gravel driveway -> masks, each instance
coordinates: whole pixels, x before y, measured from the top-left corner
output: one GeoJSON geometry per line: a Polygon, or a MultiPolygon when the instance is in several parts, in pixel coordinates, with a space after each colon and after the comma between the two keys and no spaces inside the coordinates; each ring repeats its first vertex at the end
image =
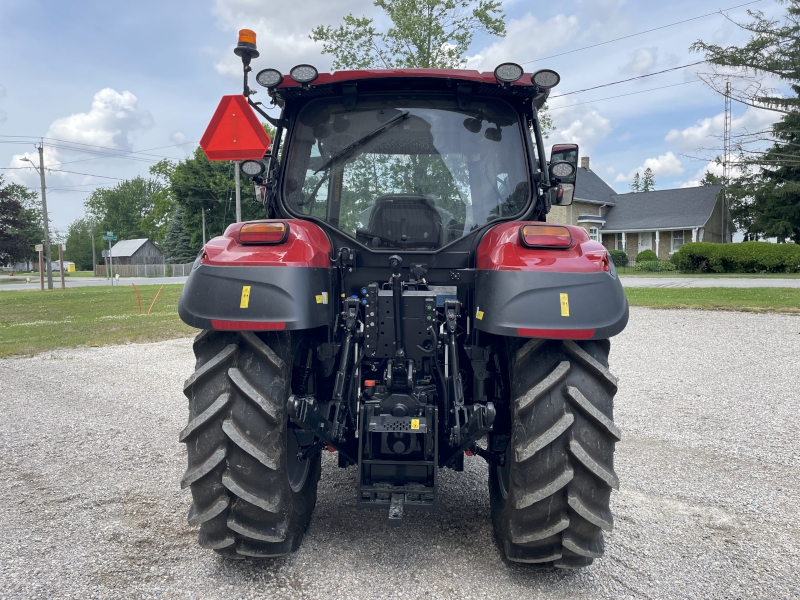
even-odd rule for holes
{"type": "Polygon", "coordinates": [[[510,598],[800,598],[800,368],[800,318],[785,315],[633,309],[629,327],[612,345],[612,369],[621,381],[615,416],[625,435],[618,447],[616,467],[623,487],[611,498],[617,526],[607,538],[607,556],[585,571],[565,572],[504,563],[493,538],[489,515],[486,465],[478,457],[468,458],[464,474],[442,470],[442,509],[437,514],[409,513],[403,528],[389,529],[384,513],[355,510],[354,469],[337,470],[333,456],[326,454],[317,510],[301,550],[288,558],[262,562],[229,563],[196,546],[196,532],[184,520],[191,499],[177,485],[185,467],[185,450],[176,440],[187,416],[181,385],[193,367],[189,340],[46,353],[35,358],[0,360],[0,598],[190,597],[201,598],[510,598]]]}

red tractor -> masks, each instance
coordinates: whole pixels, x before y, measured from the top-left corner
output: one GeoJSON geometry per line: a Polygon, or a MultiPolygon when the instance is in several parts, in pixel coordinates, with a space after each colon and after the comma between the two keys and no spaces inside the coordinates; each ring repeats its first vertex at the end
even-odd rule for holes
{"type": "Polygon", "coordinates": [[[247,79],[256,44],[243,41],[236,50],[244,62],[244,97],[278,131],[264,160],[244,162],[241,167],[263,192],[264,220],[232,224],[202,249],[180,298],[181,320],[204,331],[195,339],[196,371],[184,385],[191,415],[179,438],[188,448],[188,469],[181,482],[193,493],[188,522],[199,527],[199,544],[230,558],[282,556],[297,549],[313,515],[323,449],[337,451],[339,467],[357,469],[357,506],[387,510],[389,524],[401,525],[406,510],[437,510],[439,468],[463,470],[465,454],[481,456],[488,463],[492,522],[508,560],[570,568],[585,566],[604,553],[603,532],[611,530],[610,493],[619,486],[612,459],[620,433],[612,418],[617,382],[608,369],[609,338],[623,331],[628,319],[628,304],[607,251],[581,228],[545,222],[551,206],[571,204],[577,172],[578,147],[558,144],[547,161],[538,113],[560,76],[549,69],[529,74],[510,62],[489,73],[464,70],[367,70],[321,73],[309,65],[298,65],[286,76],[271,68],[255,75],[282,114],[274,119],[252,100],[247,79]]]}

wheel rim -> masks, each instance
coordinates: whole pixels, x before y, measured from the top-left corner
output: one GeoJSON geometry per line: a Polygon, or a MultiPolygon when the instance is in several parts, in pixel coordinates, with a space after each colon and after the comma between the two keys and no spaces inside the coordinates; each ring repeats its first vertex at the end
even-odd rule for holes
{"type": "Polygon", "coordinates": [[[286,455],[287,465],[287,472],[289,484],[293,492],[297,493],[303,488],[306,482],[310,468],[310,460],[306,459],[302,460],[298,458],[298,454],[300,447],[293,429],[287,430],[287,451],[286,455]]]}

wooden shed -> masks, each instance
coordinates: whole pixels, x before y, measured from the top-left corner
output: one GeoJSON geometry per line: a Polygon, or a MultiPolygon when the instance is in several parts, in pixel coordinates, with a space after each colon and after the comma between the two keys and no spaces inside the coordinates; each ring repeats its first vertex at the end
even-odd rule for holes
{"type": "Polygon", "coordinates": [[[165,261],[163,252],[147,238],[124,240],[118,242],[112,247],[111,252],[113,259],[115,265],[134,265],[163,264],[165,261]]]}

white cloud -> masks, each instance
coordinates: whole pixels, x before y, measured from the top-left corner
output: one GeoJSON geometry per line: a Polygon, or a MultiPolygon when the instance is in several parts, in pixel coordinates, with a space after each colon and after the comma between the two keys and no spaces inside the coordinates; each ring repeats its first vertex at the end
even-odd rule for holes
{"type": "Polygon", "coordinates": [[[6,93],[6,89],[4,86],[0,85],[0,99],[1,99],[5,98],[7,91],[6,93]]]}
{"type": "Polygon", "coordinates": [[[171,134],[170,139],[173,143],[178,144],[184,144],[187,142],[187,138],[184,133],[180,131],[176,131],[171,134]]]}
{"type": "Polygon", "coordinates": [[[679,159],[670,150],[665,154],[661,155],[656,158],[647,158],[642,165],[630,171],[627,175],[619,173],[615,179],[615,182],[621,182],[630,181],[637,172],[642,175],[647,168],[650,168],[655,176],[669,176],[680,175],[684,170],[679,159]]]}
{"type": "Polygon", "coordinates": [[[612,129],[610,120],[602,115],[598,110],[586,104],[572,105],[564,105],[560,103],[568,100],[557,99],[552,102],[558,110],[553,110],[549,113],[556,128],[547,141],[548,145],[559,143],[573,143],[581,145],[581,155],[587,155],[594,145],[606,138],[611,133],[612,129]]]}
{"type": "Polygon", "coordinates": [[[553,52],[559,47],[567,45],[579,30],[577,17],[560,14],[544,22],[539,21],[530,12],[521,18],[510,20],[506,26],[507,32],[505,37],[498,40],[468,59],[467,68],[483,71],[491,71],[499,64],[510,61],[529,61],[553,52]]]}
{"type": "MultiPolygon", "coordinates": [[[[122,150],[132,150],[131,135],[151,127],[154,122],[149,111],[138,109],[136,96],[127,90],[121,93],[106,87],[95,94],[89,111],[56,119],[50,126],[44,138],[51,138],[51,143],[46,143],[44,151],[44,165],[51,168],[59,168],[62,161],[62,155],[72,151],[53,146],[61,141],[122,150]]],[[[9,178],[28,185],[38,185],[38,176],[24,159],[29,157],[38,167],[39,161],[38,152],[26,152],[12,156],[10,167],[26,167],[26,170],[15,171],[9,178]]],[[[68,178],[67,174],[56,172],[51,174],[61,178],[68,178]]]]}
{"type": "MultiPolygon", "coordinates": [[[[4,123],[7,119],[7,114],[4,110],[0,110],[0,124],[4,123]]],[[[0,85],[0,100],[2,100],[6,95],[6,89],[4,86],[0,85]]]]}
{"type": "MultiPolygon", "coordinates": [[[[309,39],[310,31],[318,25],[339,26],[342,16],[352,12],[357,17],[376,14],[372,0],[306,0],[300,5],[290,2],[286,3],[268,2],[261,0],[215,0],[213,11],[219,27],[225,31],[235,32],[242,28],[253,29],[257,35],[257,44],[261,55],[256,61],[255,71],[268,67],[274,67],[286,74],[292,66],[302,63],[311,63],[323,71],[331,64],[331,57],[321,55],[321,45],[309,39]]],[[[241,77],[242,69],[241,61],[232,51],[236,38],[233,33],[230,46],[220,51],[214,65],[219,74],[241,77]]]]}
{"type": "MultiPolygon", "coordinates": [[[[697,148],[712,144],[720,147],[724,126],[724,113],[720,113],[712,117],[699,120],[697,124],[681,130],[671,129],[665,138],[666,142],[675,144],[683,148],[697,148]]],[[[758,131],[779,120],[780,115],[774,112],[749,107],[743,115],[733,118],[731,123],[732,131],[737,132],[748,131],[752,133],[758,131]]]]}
{"type": "Polygon", "coordinates": [[[652,47],[650,48],[641,48],[633,52],[629,61],[626,65],[622,67],[621,71],[625,73],[642,74],[651,71],[658,61],[658,47],[652,47]]]}

